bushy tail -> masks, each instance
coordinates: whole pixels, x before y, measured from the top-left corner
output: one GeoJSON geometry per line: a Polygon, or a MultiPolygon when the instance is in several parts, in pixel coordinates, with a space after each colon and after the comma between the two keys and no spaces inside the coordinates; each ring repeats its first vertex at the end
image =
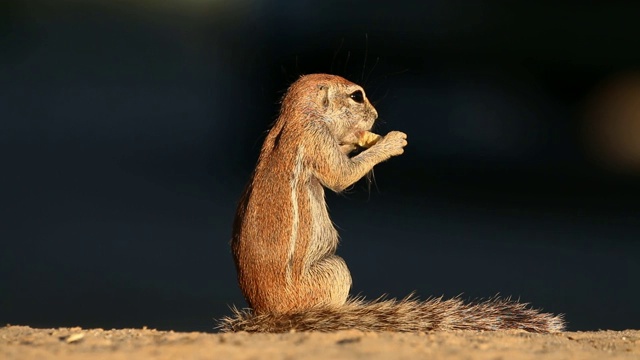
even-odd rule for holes
{"type": "Polygon", "coordinates": [[[565,325],[562,316],[544,313],[532,308],[527,304],[496,297],[478,302],[466,303],[458,298],[445,300],[436,297],[422,302],[410,296],[402,300],[395,299],[367,301],[355,298],[349,300],[343,306],[336,308],[314,308],[303,312],[284,314],[256,314],[250,309],[239,310],[232,307],[233,315],[220,320],[218,326],[220,330],[227,332],[236,331],[260,332],[317,331],[333,331],[351,329],[366,331],[382,331],[411,332],[441,330],[496,330],[519,329],[531,332],[546,333],[563,331],[565,325]]]}

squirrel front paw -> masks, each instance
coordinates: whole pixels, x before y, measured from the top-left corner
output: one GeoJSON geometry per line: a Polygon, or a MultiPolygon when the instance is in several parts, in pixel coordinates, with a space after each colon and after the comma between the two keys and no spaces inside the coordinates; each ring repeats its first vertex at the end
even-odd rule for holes
{"type": "Polygon", "coordinates": [[[405,133],[398,131],[391,131],[373,146],[382,148],[389,156],[395,156],[403,154],[404,150],[403,148],[407,145],[407,136],[405,133]]]}

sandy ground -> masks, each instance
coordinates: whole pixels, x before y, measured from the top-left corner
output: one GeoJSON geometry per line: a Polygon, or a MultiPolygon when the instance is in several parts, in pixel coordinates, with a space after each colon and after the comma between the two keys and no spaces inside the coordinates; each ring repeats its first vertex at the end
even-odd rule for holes
{"type": "Polygon", "coordinates": [[[25,326],[7,326],[0,329],[0,359],[129,359],[133,358],[156,359],[339,359],[528,359],[536,358],[555,359],[640,359],[640,330],[584,332],[569,332],[554,334],[534,334],[518,331],[496,332],[475,332],[471,331],[420,333],[368,333],[357,331],[343,331],[332,333],[288,333],[284,334],[214,333],[182,333],[149,329],[116,329],[112,330],[75,328],[35,329],[25,326]]]}

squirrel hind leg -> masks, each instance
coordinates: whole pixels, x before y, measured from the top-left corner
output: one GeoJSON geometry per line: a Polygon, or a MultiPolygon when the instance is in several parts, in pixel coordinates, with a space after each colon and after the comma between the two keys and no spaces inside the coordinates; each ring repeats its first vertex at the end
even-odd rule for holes
{"type": "Polygon", "coordinates": [[[303,312],[313,308],[338,308],[344,305],[348,298],[351,285],[351,276],[346,264],[343,259],[335,255],[329,255],[313,263],[296,279],[288,281],[286,286],[281,286],[264,289],[260,296],[255,299],[246,299],[253,307],[253,311],[257,314],[287,314],[303,312]]]}
{"type": "Polygon", "coordinates": [[[302,312],[314,308],[338,308],[344,305],[348,298],[352,281],[350,273],[345,262],[341,257],[334,255],[330,255],[312,264],[302,277],[298,283],[299,289],[291,292],[295,298],[290,302],[291,306],[287,309],[286,313],[302,312]]]}
{"type": "Polygon", "coordinates": [[[308,298],[317,299],[308,305],[307,308],[317,307],[315,306],[341,307],[346,303],[352,283],[352,279],[346,263],[341,257],[334,255],[330,255],[315,263],[310,269],[303,280],[303,283],[308,292],[308,298]]]}

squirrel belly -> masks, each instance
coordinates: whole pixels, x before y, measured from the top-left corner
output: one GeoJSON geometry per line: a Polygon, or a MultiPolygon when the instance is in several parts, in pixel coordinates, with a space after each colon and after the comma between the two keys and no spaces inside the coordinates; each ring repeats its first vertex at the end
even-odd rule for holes
{"type": "Polygon", "coordinates": [[[381,137],[370,131],[378,115],[360,86],[334,75],[314,74],[301,77],[289,87],[283,98],[279,116],[266,137],[255,169],[237,208],[231,243],[240,288],[251,309],[233,310],[232,316],[220,319],[219,328],[224,331],[285,332],[293,329],[301,331],[330,331],[346,329],[357,329],[371,331],[421,331],[467,329],[484,330],[519,329],[534,332],[556,332],[565,329],[562,317],[532,309],[526,304],[499,298],[467,303],[457,298],[446,300],[439,298],[420,301],[410,296],[402,300],[384,299],[369,301],[349,297],[351,275],[344,260],[335,254],[338,243],[338,234],[329,216],[324,197],[324,188],[340,192],[366,175],[379,163],[402,154],[407,143],[405,134],[395,130],[381,137]],[[352,151],[358,148],[363,150],[352,156],[352,151]]]}

